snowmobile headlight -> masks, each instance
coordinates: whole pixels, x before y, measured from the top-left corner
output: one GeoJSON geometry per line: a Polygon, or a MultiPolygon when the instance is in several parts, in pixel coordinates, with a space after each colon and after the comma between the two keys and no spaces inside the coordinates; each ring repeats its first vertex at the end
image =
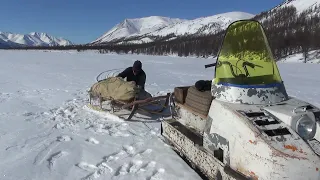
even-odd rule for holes
{"type": "Polygon", "coordinates": [[[309,117],[306,114],[302,116],[297,122],[296,128],[297,132],[303,139],[308,140],[314,137],[316,132],[316,122],[314,121],[309,117]]]}

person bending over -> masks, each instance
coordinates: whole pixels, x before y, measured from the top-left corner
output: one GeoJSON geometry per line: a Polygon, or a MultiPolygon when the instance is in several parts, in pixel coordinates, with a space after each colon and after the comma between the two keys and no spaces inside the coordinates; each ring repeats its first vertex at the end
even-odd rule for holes
{"type": "Polygon", "coordinates": [[[126,68],[123,72],[120,73],[116,76],[119,77],[126,78],[127,81],[134,81],[139,88],[143,90],[145,89],[146,75],[142,68],[142,63],[138,60],[136,60],[133,65],[134,66],[126,68]]]}

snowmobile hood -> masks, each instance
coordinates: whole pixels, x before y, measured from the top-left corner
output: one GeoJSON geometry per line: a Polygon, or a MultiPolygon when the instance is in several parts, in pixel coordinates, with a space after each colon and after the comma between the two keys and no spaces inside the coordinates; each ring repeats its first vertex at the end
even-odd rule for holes
{"type": "Polygon", "coordinates": [[[242,20],[232,23],[227,29],[217,60],[215,72],[215,78],[213,81],[212,93],[218,100],[235,103],[252,104],[271,104],[280,102],[288,99],[288,97],[278,69],[263,29],[260,23],[252,20],[242,20]]]}

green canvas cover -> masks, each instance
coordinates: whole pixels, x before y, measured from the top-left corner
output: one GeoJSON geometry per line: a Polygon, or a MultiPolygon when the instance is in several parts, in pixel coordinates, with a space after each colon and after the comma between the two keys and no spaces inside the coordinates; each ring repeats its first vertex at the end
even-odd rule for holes
{"type": "Polygon", "coordinates": [[[96,83],[91,87],[91,91],[93,95],[101,95],[102,98],[107,99],[119,100],[120,101],[129,102],[133,100],[135,96],[139,93],[139,91],[134,82],[128,82],[123,79],[124,78],[118,77],[110,77],[106,79],[96,83]]]}

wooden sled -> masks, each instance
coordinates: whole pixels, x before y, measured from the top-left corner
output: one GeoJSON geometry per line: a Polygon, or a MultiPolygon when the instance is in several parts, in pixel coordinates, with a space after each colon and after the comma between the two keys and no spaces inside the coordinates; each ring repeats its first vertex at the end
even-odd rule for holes
{"type": "Polygon", "coordinates": [[[115,100],[111,98],[107,98],[103,97],[99,94],[93,94],[92,92],[88,91],[89,95],[89,107],[94,110],[99,111],[109,112],[112,114],[121,114],[121,112],[123,112],[122,114],[126,114],[129,116],[123,119],[127,120],[131,120],[134,115],[138,112],[149,115],[164,115],[163,113],[166,108],[167,108],[169,104],[170,98],[172,98],[172,94],[170,93],[165,94],[167,95],[153,97],[141,100],[138,100],[134,99],[130,101],[127,102],[123,101],[115,100]],[[107,102],[107,105],[103,104],[107,102]],[[154,108],[150,108],[150,106],[152,107],[154,108]],[[97,100],[97,103],[93,103],[96,102],[97,100]]]}

